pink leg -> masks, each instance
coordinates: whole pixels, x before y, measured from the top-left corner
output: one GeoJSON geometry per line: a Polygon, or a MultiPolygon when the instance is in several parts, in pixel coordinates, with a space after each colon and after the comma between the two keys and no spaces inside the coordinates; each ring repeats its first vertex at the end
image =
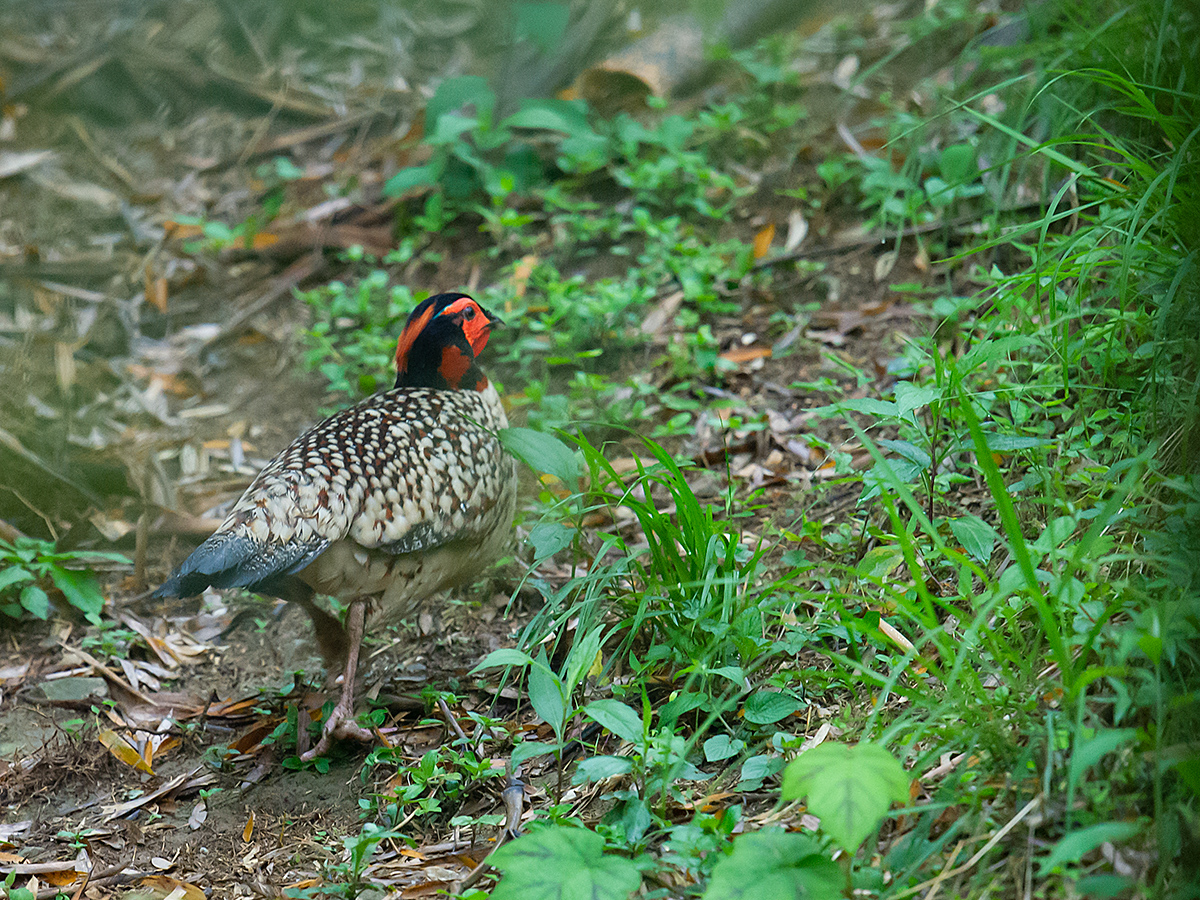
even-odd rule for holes
{"type": "Polygon", "coordinates": [[[341,693],[324,726],[321,737],[317,745],[300,756],[307,761],[327,754],[335,740],[350,738],[368,743],[374,740],[374,733],[356,724],[354,720],[354,695],[356,671],[364,628],[366,605],[365,600],[355,600],[351,604],[347,614],[346,631],[348,650],[341,693]]]}

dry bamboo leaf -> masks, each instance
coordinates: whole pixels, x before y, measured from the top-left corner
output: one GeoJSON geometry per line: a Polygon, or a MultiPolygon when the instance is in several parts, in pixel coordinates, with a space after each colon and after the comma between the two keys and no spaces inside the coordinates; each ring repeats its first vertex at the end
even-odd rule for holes
{"type": "Polygon", "coordinates": [[[146,900],[201,900],[206,900],[206,896],[202,889],[192,884],[180,881],[167,875],[156,874],[147,876],[139,881],[139,886],[149,892],[146,900]]]}
{"type": "Polygon", "coordinates": [[[741,364],[756,360],[770,358],[772,354],[771,348],[759,346],[750,346],[748,347],[735,347],[720,354],[720,358],[730,363],[741,364]]]}
{"type": "Polygon", "coordinates": [[[8,177],[33,168],[53,157],[55,152],[48,150],[40,151],[14,152],[0,153],[0,178],[8,177]]]}
{"type": "Polygon", "coordinates": [[[782,251],[784,255],[792,253],[798,249],[807,235],[809,228],[808,223],[801,210],[794,210],[789,214],[788,223],[788,233],[782,251]]]}
{"type": "Polygon", "coordinates": [[[107,728],[100,730],[98,740],[118,760],[131,767],[149,774],[154,774],[152,769],[146,762],[136,748],[126,739],[112,730],[107,728]]]}
{"type": "Polygon", "coordinates": [[[758,260],[764,258],[769,251],[775,235],[776,229],[774,223],[769,223],[756,234],[753,241],[753,259],[758,260]]]}

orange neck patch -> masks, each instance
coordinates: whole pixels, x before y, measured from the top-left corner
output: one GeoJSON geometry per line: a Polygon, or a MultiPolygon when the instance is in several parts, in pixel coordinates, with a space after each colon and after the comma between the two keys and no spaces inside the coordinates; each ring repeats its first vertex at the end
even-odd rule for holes
{"type": "Polygon", "coordinates": [[[459,388],[461,381],[473,364],[473,357],[467,355],[457,346],[451,345],[443,348],[441,360],[438,370],[449,386],[455,389],[459,388]]]}
{"type": "Polygon", "coordinates": [[[408,355],[414,342],[433,317],[433,308],[430,307],[404,329],[398,341],[395,359],[398,374],[402,375],[408,370],[408,355]]]}

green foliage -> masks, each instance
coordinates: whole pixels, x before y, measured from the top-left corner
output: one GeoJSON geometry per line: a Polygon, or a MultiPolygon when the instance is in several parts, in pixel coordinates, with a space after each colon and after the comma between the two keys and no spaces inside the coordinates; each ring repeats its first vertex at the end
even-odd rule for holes
{"type": "Polygon", "coordinates": [[[500,431],[500,440],[506,450],[534,470],[554,476],[562,484],[569,487],[577,484],[581,473],[581,469],[577,458],[567,445],[554,436],[528,428],[510,427],[500,431]]]}
{"type": "MultiPolygon", "coordinates": [[[[971,312],[955,297],[939,298],[930,307],[945,318],[936,335],[911,343],[891,399],[837,403],[872,456],[874,465],[862,476],[861,504],[886,516],[863,528],[875,545],[853,568],[861,590],[884,598],[881,606],[915,645],[903,655],[886,654],[877,619],[864,614],[848,577],[837,615],[860,636],[842,658],[845,674],[904,697],[912,712],[891,718],[873,712],[866,727],[888,720],[881,737],[918,747],[928,740],[980,754],[1015,784],[1014,803],[1034,792],[1068,811],[1050,829],[1057,839],[1037,867],[1042,876],[1073,879],[1078,891],[1129,891],[1135,882],[1096,863],[1103,842],[1158,843],[1158,852],[1179,862],[1178,830],[1130,827],[1130,812],[1174,822],[1189,818],[1187,792],[1142,754],[1196,717],[1168,712],[1168,697],[1189,697],[1199,659],[1181,649],[1197,622],[1196,580],[1178,569],[1183,520],[1195,522],[1194,487],[1173,475],[1183,459],[1192,459],[1199,327],[1185,309],[1195,297],[1197,244],[1185,221],[1197,189],[1193,161],[1199,93],[1171,75],[1195,51],[1195,15],[1141,3],[1108,19],[1083,20],[1052,11],[1058,71],[998,85],[1007,113],[991,115],[972,96],[952,114],[975,120],[974,158],[994,161],[980,176],[998,200],[1015,184],[1045,187],[1049,211],[1018,229],[1007,229],[960,253],[991,254],[1004,263],[987,266],[988,307],[971,312]],[[970,349],[947,355],[948,336],[970,329],[970,349]],[[935,693],[907,680],[913,664],[940,686],[935,693]],[[971,484],[986,486],[986,504],[968,508],[971,484]],[[1154,629],[1175,622],[1163,645],[1154,629]]],[[[883,218],[922,220],[914,170],[873,165],[860,190],[883,218]]],[[[857,188],[855,164],[825,167],[827,182],[857,188]]],[[[957,168],[962,183],[975,167],[964,150],[959,158],[941,157],[942,174],[957,168]]],[[[900,119],[904,159],[923,134],[900,119]]],[[[983,785],[968,777],[946,793],[957,802],[983,785]]],[[[1170,864],[1157,875],[1156,892],[1171,882],[1170,864]]]]}
{"type": "Polygon", "coordinates": [[[441,747],[427,751],[415,766],[406,765],[403,753],[390,748],[377,748],[368,755],[362,774],[364,779],[375,766],[397,766],[404,776],[403,781],[373,800],[359,801],[365,812],[377,811],[391,827],[400,827],[401,823],[418,818],[442,822],[455,815],[470,791],[483,782],[500,776],[502,771],[494,767],[488,758],[480,758],[472,748],[441,747]]]}
{"type": "Polygon", "coordinates": [[[99,616],[104,604],[104,598],[95,575],[89,571],[68,567],[63,564],[100,560],[108,560],[129,564],[122,554],[80,551],[56,552],[53,543],[22,536],[11,542],[0,540],[0,613],[12,619],[19,619],[29,616],[44,620],[51,614],[51,591],[55,592],[93,624],[100,624],[99,616]]]}
{"type": "Polygon", "coordinates": [[[396,833],[367,823],[359,833],[342,838],[345,855],[340,861],[326,863],[321,884],[300,888],[285,888],[283,896],[300,900],[310,900],[317,897],[334,897],[353,900],[370,887],[363,877],[372,856],[381,842],[399,837],[396,833]]]}
{"type": "Polygon", "coordinates": [[[213,253],[228,249],[251,249],[256,239],[279,215],[286,199],[286,185],[303,177],[304,172],[283,156],[258,166],[256,174],[263,186],[256,210],[240,222],[231,226],[224,222],[203,216],[179,216],[174,220],[177,225],[199,228],[202,236],[198,239],[189,239],[184,242],[184,250],[189,253],[207,252],[213,253]]]}
{"type": "Polygon", "coordinates": [[[758,592],[752,590],[765,547],[743,547],[728,497],[725,509],[698,501],[683,469],[659,444],[648,440],[644,444],[657,463],[649,468],[636,459],[636,476],[628,485],[599,451],[583,438],[578,442],[590,471],[591,491],[587,500],[601,508],[623,507],[635,515],[647,544],[644,550],[634,551],[617,535],[610,536],[627,554],[622,565],[627,576],[634,577],[634,588],[622,601],[628,617],[625,626],[635,633],[647,628],[653,649],[647,661],[665,660],[699,674],[724,665],[753,660],[762,648],[756,636],[761,634],[762,609],[758,592]],[[653,498],[656,492],[665,492],[674,508],[674,515],[665,514],[653,498]]]}
{"type": "Polygon", "coordinates": [[[596,627],[583,634],[572,646],[559,670],[552,669],[543,648],[536,657],[515,649],[502,649],[491,652],[476,666],[475,671],[497,667],[514,667],[527,670],[526,688],[529,700],[538,716],[554,730],[556,741],[552,744],[525,742],[514,749],[510,762],[514,766],[533,756],[552,752],[558,762],[560,796],[562,787],[562,752],[565,746],[568,726],[581,712],[574,702],[579,689],[594,665],[606,636],[604,628],[596,627]]]}
{"type": "Polygon", "coordinates": [[[137,633],[114,622],[101,621],[97,627],[82,637],[81,646],[86,650],[102,658],[128,658],[130,647],[139,641],[140,637],[137,633]]]}
{"type": "Polygon", "coordinates": [[[443,81],[427,106],[424,141],[433,151],[428,163],[399,170],[384,186],[385,195],[398,196],[419,188],[435,188],[426,201],[421,223],[426,230],[439,231],[465,212],[474,211],[484,219],[486,229],[497,238],[532,221],[505,205],[511,196],[542,187],[550,181],[550,168],[538,148],[548,145],[556,152],[553,165],[563,174],[579,178],[604,170],[639,203],[654,208],[691,208],[704,217],[717,218],[727,214],[737,193],[735,180],[714,168],[705,154],[688,148],[697,127],[682,116],[667,116],[650,128],[624,113],[611,121],[595,120],[583,100],[525,99],[515,114],[495,120],[496,97],[486,80],[477,76],[460,76],[443,81]]]}
{"type": "Polygon", "coordinates": [[[977,150],[969,143],[954,144],[935,152],[926,149],[915,139],[922,136],[921,121],[900,113],[890,125],[895,136],[892,145],[901,147],[904,163],[897,169],[891,156],[848,156],[828,158],[817,166],[817,170],[831,195],[836,196],[840,189],[852,190],[860,210],[868,212],[867,227],[890,226],[894,228],[929,223],[947,215],[980,209],[980,203],[966,203],[985,199],[986,191],[977,162],[977,150]]]}
{"type": "Polygon", "coordinates": [[[843,878],[840,869],[824,852],[819,842],[811,836],[788,833],[778,829],[770,828],[743,835],[733,842],[733,851],[716,865],[707,889],[703,895],[704,900],[791,900],[802,897],[817,900],[831,900],[842,897],[843,878]]]}
{"type": "Polygon", "coordinates": [[[599,900],[624,900],[641,885],[641,877],[637,865],[627,859],[604,852],[605,840],[593,831],[556,825],[519,838],[494,852],[488,861],[504,874],[491,896],[495,900],[572,900],[583,896],[599,900]]]}
{"type": "Polygon", "coordinates": [[[807,798],[807,809],[821,820],[821,829],[845,850],[853,853],[880,824],[891,803],[906,803],[909,798],[909,777],[895,757],[878,745],[864,742],[854,745],[826,742],[801,753],[784,771],[781,794],[784,800],[807,798]]]}

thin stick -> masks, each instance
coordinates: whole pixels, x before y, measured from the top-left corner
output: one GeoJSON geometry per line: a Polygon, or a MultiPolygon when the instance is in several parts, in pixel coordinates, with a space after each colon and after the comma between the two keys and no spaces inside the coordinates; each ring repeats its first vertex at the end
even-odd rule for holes
{"type": "Polygon", "coordinates": [[[895,895],[896,900],[918,893],[948,878],[957,876],[970,869],[981,859],[1001,840],[1040,804],[1040,797],[1035,797],[1026,804],[1015,816],[990,838],[986,844],[963,865],[948,872],[944,872],[935,877],[913,887],[900,892],[895,895]]]}

